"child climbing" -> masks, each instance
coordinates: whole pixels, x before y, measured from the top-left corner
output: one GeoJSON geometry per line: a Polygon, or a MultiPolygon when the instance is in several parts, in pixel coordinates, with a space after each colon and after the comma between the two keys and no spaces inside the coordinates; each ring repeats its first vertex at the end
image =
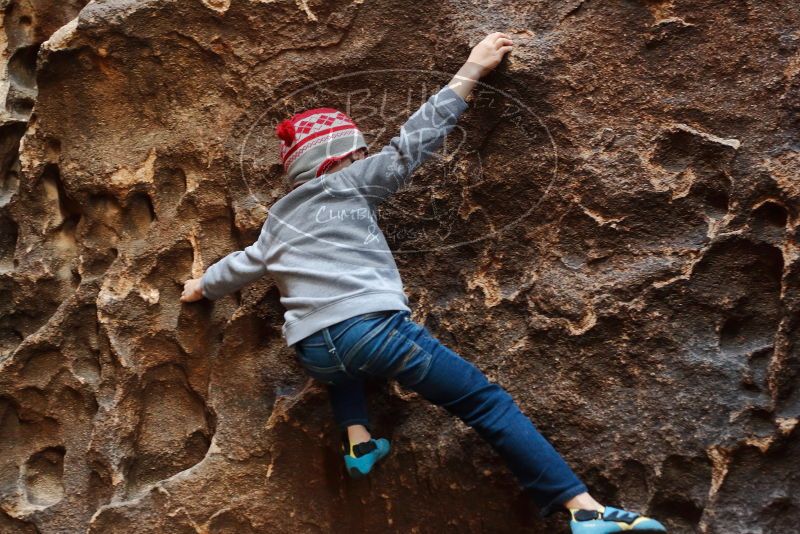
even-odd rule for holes
{"type": "Polygon", "coordinates": [[[327,385],[335,420],[342,433],[342,452],[347,471],[352,477],[365,476],[390,450],[389,440],[372,438],[364,391],[364,380],[374,376],[393,380],[462,419],[499,453],[522,486],[530,491],[543,516],[567,509],[573,534],[667,531],[657,520],[597,502],[582,482],[502,387],[489,381],[479,369],[434,338],[426,328],[413,321],[397,267],[375,217],[375,207],[406,184],[414,170],[439,147],[468,105],[466,100],[478,80],[493,70],[514,45],[506,33],[494,32],[477,44],[454,77],[410,116],[397,135],[378,153],[367,156],[367,146],[357,126],[346,114],[331,108],[310,109],[281,122],[275,131],[281,140],[281,156],[292,190],[272,206],[256,243],[230,254],[208,268],[201,278],[186,281],[181,301],[215,300],[268,273],[276,280],[286,312],[282,333],[309,375],[327,385]]]}

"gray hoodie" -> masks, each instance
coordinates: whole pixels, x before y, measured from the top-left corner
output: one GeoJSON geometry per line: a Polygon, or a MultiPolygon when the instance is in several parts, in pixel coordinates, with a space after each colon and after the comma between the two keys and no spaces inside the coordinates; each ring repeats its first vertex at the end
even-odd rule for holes
{"type": "Polygon", "coordinates": [[[243,250],[229,254],[208,268],[202,278],[202,293],[207,299],[215,300],[234,291],[268,273],[276,281],[285,310],[282,332],[288,347],[325,327],[363,313],[387,310],[410,310],[399,272],[376,217],[376,206],[409,182],[411,174],[430,154],[438,149],[467,106],[466,102],[446,84],[425,102],[402,126],[400,132],[380,152],[352,163],[342,170],[307,180],[273,204],[257,241],[243,250]]]}

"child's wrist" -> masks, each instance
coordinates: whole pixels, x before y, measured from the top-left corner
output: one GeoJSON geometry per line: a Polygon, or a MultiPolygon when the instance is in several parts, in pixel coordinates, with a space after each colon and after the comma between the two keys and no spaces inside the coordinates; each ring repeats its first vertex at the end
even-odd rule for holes
{"type": "Polygon", "coordinates": [[[465,81],[477,81],[486,74],[485,67],[469,60],[462,65],[462,66],[456,74],[456,77],[465,81]]]}
{"type": "Polygon", "coordinates": [[[467,61],[459,70],[448,84],[452,90],[464,100],[466,99],[473,89],[481,75],[481,66],[467,61]]]}

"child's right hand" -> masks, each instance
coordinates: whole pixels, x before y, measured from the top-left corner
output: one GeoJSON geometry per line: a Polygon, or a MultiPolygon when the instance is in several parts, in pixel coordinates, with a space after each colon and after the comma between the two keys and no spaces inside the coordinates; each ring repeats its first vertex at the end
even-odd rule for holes
{"type": "Polygon", "coordinates": [[[190,279],[185,282],[183,291],[179,301],[183,302],[193,302],[203,298],[202,289],[202,277],[200,278],[190,279]]]}
{"type": "Polygon", "coordinates": [[[488,35],[473,48],[467,60],[467,64],[471,64],[476,66],[476,73],[479,77],[483,77],[496,68],[503,58],[512,48],[513,43],[509,35],[499,32],[495,32],[488,35]]]}

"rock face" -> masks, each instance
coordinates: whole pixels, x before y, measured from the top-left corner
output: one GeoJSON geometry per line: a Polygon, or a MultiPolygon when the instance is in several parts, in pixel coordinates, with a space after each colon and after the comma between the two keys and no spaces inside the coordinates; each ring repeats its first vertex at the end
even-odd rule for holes
{"type": "Polygon", "coordinates": [[[181,284],[226,254],[253,242],[272,202],[286,193],[272,128],[278,121],[309,106],[346,108],[366,132],[372,150],[378,150],[427,96],[446,82],[484,33],[501,29],[515,36],[515,50],[470,98],[470,107],[440,154],[418,171],[409,187],[381,207],[382,228],[394,250],[417,321],[507,389],[603,502],[650,512],[679,532],[789,534],[800,521],[800,353],[798,349],[800,170],[800,3],[678,0],[476,2],[220,0],[3,1],[0,167],[0,532],[34,532],[544,532],[565,533],[564,515],[541,520],[495,452],[461,422],[391,383],[369,384],[375,430],[395,443],[391,457],[366,481],[350,481],[343,472],[325,390],[306,377],[281,337],[282,311],[275,281],[266,278],[218,301],[180,304],[181,284]]]}

